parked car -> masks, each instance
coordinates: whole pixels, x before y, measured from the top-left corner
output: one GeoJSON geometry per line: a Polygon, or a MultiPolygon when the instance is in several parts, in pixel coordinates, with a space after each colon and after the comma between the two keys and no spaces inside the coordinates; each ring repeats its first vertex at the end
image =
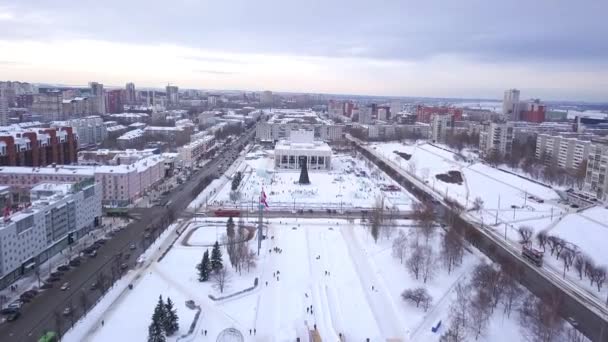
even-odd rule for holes
{"type": "Polygon", "coordinates": [[[20,309],[22,307],[23,303],[21,300],[17,299],[8,305],[7,308],[20,309]]]}
{"type": "Polygon", "coordinates": [[[136,248],[136,247],[135,243],[131,243],[129,247],[131,250],[135,250],[136,248]]]}
{"type": "Polygon", "coordinates": [[[65,291],[69,289],[69,283],[67,282],[65,282],[60,288],[61,291],[65,291]]]}
{"type": "Polygon", "coordinates": [[[21,315],[20,311],[16,311],[14,312],[9,314],[6,319],[9,323],[10,322],[17,320],[20,316],[21,315]]]}
{"type": "Polygon", "coordinates": [[[4,315],[8,315],[12,314],[16,312],[19,312],[19,309],[17,308],[13,308],[7,307],[0,310],[0,314],[4,315]]]}
{"type": "Polygon", "coordinates": [[[90,289],[92,291],[97,289],[98,287],[98,286],[97,282],[95,282],[91,284],[90,289]]]}
{"type": "Polygon", "coordinates": [[[66,307],[63,311],[64,312],[62,312],[64,316],[67,316],[71,314],[72,313],[72,309],[70,307],[66,307]]]}
{"type": "Polygon", "coordinates": [[[56,272],[52,272],[51,275],[50,273],[51,277],[59,277],[63,275],[63,272],[59,271],[54,271],[56,272]]]}
{"type": "Polygon", "coordinates": [[[69,270],[69,265],[62,265],[56,268],[58,269],[56,270],[64,272],[68,270],[69,270]]]}
{"type": "Polygon", "coordinates": [[[97,256],[97,252],[98,251],[94,250],[89,253],[88,254],[89,257],[93,258],[97,256]]]}
{"type": "Polygon", "coordinates": [[[49,289],[53,287],[53,284],[50,282],[45,282],[39,287],[42,289],[49,289]]]}
{"type": "Polygon", "coordinates": [[[126,263],[122,263],[120,267],[121,270],[124,270],[128,268],[128,264],[126,263]]]}

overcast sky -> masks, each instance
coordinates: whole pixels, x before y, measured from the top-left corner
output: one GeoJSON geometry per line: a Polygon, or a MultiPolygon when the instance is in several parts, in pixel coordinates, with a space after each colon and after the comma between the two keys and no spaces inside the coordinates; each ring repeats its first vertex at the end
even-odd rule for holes
{"type": "Polygon", "coordinates": [[[608,0],[457,0],[368,0],[215,0],[94,0],[0,0],[0,79],[80,85],[93,80],[109,85],[121,85],[132,80],[139,87],[161,87],[169,83],[188,88],[263,90],[405,96],[501,98],[505,88],[520,88],[524,98],[537,97],[545,99],[608,101],[608,0]]]}

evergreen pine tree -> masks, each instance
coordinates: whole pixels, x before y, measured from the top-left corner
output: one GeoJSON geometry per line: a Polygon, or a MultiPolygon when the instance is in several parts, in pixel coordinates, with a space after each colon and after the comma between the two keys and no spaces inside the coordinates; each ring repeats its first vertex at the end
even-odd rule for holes
{"type": "Polygon", "coordinates": [[[227,236],[232,239],[234,239],[236,235],[235,232],[235,224],[233,220],[232,216],[230,216],[227,222],[226,229],[227,236]]]}
{"type": "Polygon", "coordinates": [[[165,332],[164,327],[164,323],[166,319],[165,308],[162,298],[162,296],[159,296],[159,300],[152,316],[152,321],[149,328],[148,342],[165,342],[166,340],[165,332]]]}
{"type": "Polygon", "coordinates": [[[211,267],[209,258],[209,254],[208,250],[206,250],[203,255],[202,262],[197,265],[197,269],[199,273],[199,281],[201,282],[208,281],[210,273],[211,267]]]}
{"type": "Polygon", "coordinates": [[[307,159],[301,159],[300,161],[301,167],[301,171],[299,180],[299,184],[310,184],[310,182],[307,169],[306,160],[307,159]]]}
{"type": "Polygon", "coordinates": [[[163,325],[164,329],[166,332],[167,336],[170,336],[177,332],[179,328],[178,317],[176,311],[170,298],[168,298],[165,307],[166,318],[163,325]]]}
{"type": "Polygon", "coordinates": [[[162,327],[159,323],[153,320],[149,327],[148,338],[147,342],[165,342],[166,338],[162,327]]]}
{"type": "Polygon", "coordinates": [[[216,272],[223,268],[222,257],[222,253],[219,246],[219,243],[216,241],[212,250],[211,257],[211,269],[215,272],[216,272]]]}

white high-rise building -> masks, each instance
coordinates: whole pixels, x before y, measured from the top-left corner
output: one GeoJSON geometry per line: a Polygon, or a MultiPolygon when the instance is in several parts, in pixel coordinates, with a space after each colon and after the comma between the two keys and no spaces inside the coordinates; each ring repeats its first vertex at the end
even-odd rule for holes
{"type": "Polygon", "coordinates": [[[372,122],[372,108],[367,106],[361,106],[359,110],[359,117],[358,122],[361,124],[371,124],[372,122]]]}
{"type": "Polygon", "coordinates": [[[93,103],[94,103],[92,110],[93,114],[102,115],[106,114],[105,99],[104,89],[103,84],[96,82],[90,82],[89,86],[91,90],[91,94],[94,99],[93,103]]]}
{"type": "Polygon", "coordinates": [[[397,114],[402,110],[402,104],[401,102],[397,100],[393,100],[390,104],[390,116],[393,117],[397,114]]]}
{"type": "Polygon", "coordinates": [[[519,109],[520,95],[520,91],[516,89],[510,89],[505,91],[503,101],[503,114],[511,120],[515,121],[519,120],[519,109]]]}
{"type": "Polygon", "coordinates": [[[273,95],[272,91],[268,91],[267,89],[267,91],[263,91],[260,97],[260,102],[263,104],[267,104],[269,105],[273,103],[273,95]]]}
{"type": "Polygon", "coordinates": [[[136,102],[136,92],[134,83],[130,83],[132,82],[126,84],[126,91],[125,100],[127,104],[135,104],[136,102]]]}
{"type": "Polygon", "coordinates": [[[0,126],[6,126],[8,121],[8,100],[7,91],[4,87],[0,87],[0,126]]]}
{"type": "Polygon", "coordinates": [[[433,115],[431,119],[431,124],[432,140],[435,142],[445,142],[449,132],[453,130],[454,126],[454,122],[453,115],[449,114],[445,115],[433,115]]]}
{"type": "Polygon", "coordinates": [[[167,105],[177,105],[179,101],[179,89],[177,86],[173,86],[167,85],[166,88],[167,105]]]}
{"type": "Polygon", "coordinates": [[[512,150],[512,146],[514,135],[514,129],[512,124],[508,123],[485,123],[482,127],[480,132],[479,145],[482,155],[486,156],[490,156],[494,154],[502,156],[510,154],[512,150]]]}

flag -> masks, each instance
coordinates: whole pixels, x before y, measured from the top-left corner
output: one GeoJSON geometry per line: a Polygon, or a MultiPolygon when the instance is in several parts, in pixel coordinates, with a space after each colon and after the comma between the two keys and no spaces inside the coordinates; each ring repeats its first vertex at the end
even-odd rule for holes
{"type": "Polygon", "coordinates": [[[268,208],[269,206],[267,202],[267,197],[264,190],[262,189],[260,197],[260,203],[263,204],[268,208]]]}

